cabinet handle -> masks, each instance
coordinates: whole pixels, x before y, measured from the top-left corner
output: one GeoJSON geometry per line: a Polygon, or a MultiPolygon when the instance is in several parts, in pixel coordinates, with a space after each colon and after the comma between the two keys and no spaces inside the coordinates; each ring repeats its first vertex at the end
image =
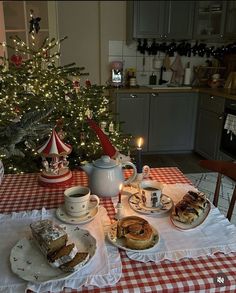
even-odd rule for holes
{"type": "Polygon", "coordinates": [[[132,98],[136,98],[138,96],[134,94],[130,94],[131,99],[132,98]]]}
{"type": "Polygon", "coordinates": [[[217,118],[220,120],[222,120],[224,116],[222,115],[221,115],[217,118]]]}
{"type": "Polygon", "coordinates": [[[214,96],[211,96],[210,99],[214,99],[214,96]]]}
{"type": "Polygon", "coordinates": [[[152,97],[154,97],[158,96],[158,93],[151,93],[152,97]]]}

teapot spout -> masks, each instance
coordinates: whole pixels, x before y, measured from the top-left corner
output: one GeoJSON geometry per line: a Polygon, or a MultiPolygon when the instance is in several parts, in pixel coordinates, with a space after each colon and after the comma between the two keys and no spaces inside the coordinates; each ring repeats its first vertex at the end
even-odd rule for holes
{"type": "Polygon", "coordinates": [[[94,166],[90,163],[85,163],[87,164],[84,164],[80,166],[83,171],[85,171],[89,176],[91,174],[93,167],[94,166]]]}

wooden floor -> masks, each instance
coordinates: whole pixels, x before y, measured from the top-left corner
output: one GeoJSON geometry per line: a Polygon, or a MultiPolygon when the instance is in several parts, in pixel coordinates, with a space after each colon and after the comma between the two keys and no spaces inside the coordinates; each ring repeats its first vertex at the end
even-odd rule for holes
{"type": "Polygon", "coordinates": [[[198,165],[198,161],[204,158],[194,152],[193,154],[170,154],[158,155],[160,154],[152,155],[148,155],[144,154],[142,155],[142,159],[143,165],[148,165],[151,167],[178,167],[184,174],[191,173],[198,173],[205,172],[207,171],[199,166],[198,165]]]}

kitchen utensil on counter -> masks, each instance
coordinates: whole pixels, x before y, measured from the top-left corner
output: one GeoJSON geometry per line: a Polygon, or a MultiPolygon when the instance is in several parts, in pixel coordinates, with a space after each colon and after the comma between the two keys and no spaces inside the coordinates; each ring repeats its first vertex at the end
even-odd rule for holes
{"type": "Polygon", "coordinates": [[[142,63],[142,69],[141,76],[146,76],[145,69],[146,61],[145,57],[145,53],[143,54],[142,63]]]}
{"type": "Polygon", "coordinates": [[[137,174],[137,170],[134,164],[130,162],[126,162],[121,164],[107,156],[103,156],[97,160],[92,163],[88,163],[80,167],[87,173],[89,180],[89,186],[92,193],[96,194],[101,197],[110,197],[117,196],[120,190],[120,184],[126,185],[130,183],[135,179],[137,174]],[[122,167],[126,166],[130,166],[133,170],[133,174],[129,178],[125,180],[123,176],[123,172],[122,167]]]}
{"type": "Polygon", "coordinates": [[[184,72],[184,85],[190,85],[191,83],[191,72],[190,63],[188,62],[184,72]]]}
{"type": "Polygon", "coordinates": [[[156,55],[153,59],[153,68],[159,70],[160,70],[162,65],[163,65],[163,61],[160,57],[160,51],[158,57],[156,55]]]}
{"type": "Polygon", "coordinates": [[[156,85],[157,80],[157,76],[153,73],[152,74],[149,78],[149,84],[152,85],[156,85]]]}

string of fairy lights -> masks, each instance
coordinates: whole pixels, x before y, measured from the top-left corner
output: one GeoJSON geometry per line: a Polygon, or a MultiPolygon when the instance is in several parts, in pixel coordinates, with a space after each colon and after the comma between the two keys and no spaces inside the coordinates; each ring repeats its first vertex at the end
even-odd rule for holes
{"type": "MultiPolygon", "coordinates": [[[[85,121],[88,116],[92,117],[97,123],[106,122],[108,135],[111,141],[117,149],[127,154],[129,148],[130,136],[123,135],[120,130],[120,125],[115,122],[114,116],[110,108],[111,102],[111,98],[105,94],[105,87],[96,85],[91,85],[87,80],[84,86],[81,83],[81,77],[89,74],[83,72],[85,67],[78,67],[73,63],[63,66],[57,66],[57,61],[60,57],[60,45],[66,38],[58,40],[46,38],[39,47],[36,46],[35,35],[36,30],[32,28],[31,34],[32,42],[28,45],[16,35],[11,37],[13,45],[2,43],[2,47],[7,47],[14,50],[14,54],[8,58],[6,56],[0,57],[2,61],[2,65],[0,65],[0,103],[1,112],[0,117],[0,128],[19,121],[24,114],[31,111],[45,111],[48,107],[53,109],[52,113],[46,119],[48,123],[52,123],[58,132],[60,136],[66,143],[71,144],[73,149],[72,154],[69,158],[71,168],[76,168],[82,160],[90,160],[101,154],[102,149],[96,136],[86,123],[85,121]]],[[[8,158],[0,152],[0,157],[3,160],[6,173],[18,173],[39,171],[38,167],[37,158],[40,159],[38,154],[36,148],[48,138],[35,137],[35,148],[28,143],[27,137],[17,143],[17,147],[21,149],[25,155],[25,158],[10,157],[8,158]]],[[[39,28],[31,10],[30,16],[33,24],[39,28]]]]}

